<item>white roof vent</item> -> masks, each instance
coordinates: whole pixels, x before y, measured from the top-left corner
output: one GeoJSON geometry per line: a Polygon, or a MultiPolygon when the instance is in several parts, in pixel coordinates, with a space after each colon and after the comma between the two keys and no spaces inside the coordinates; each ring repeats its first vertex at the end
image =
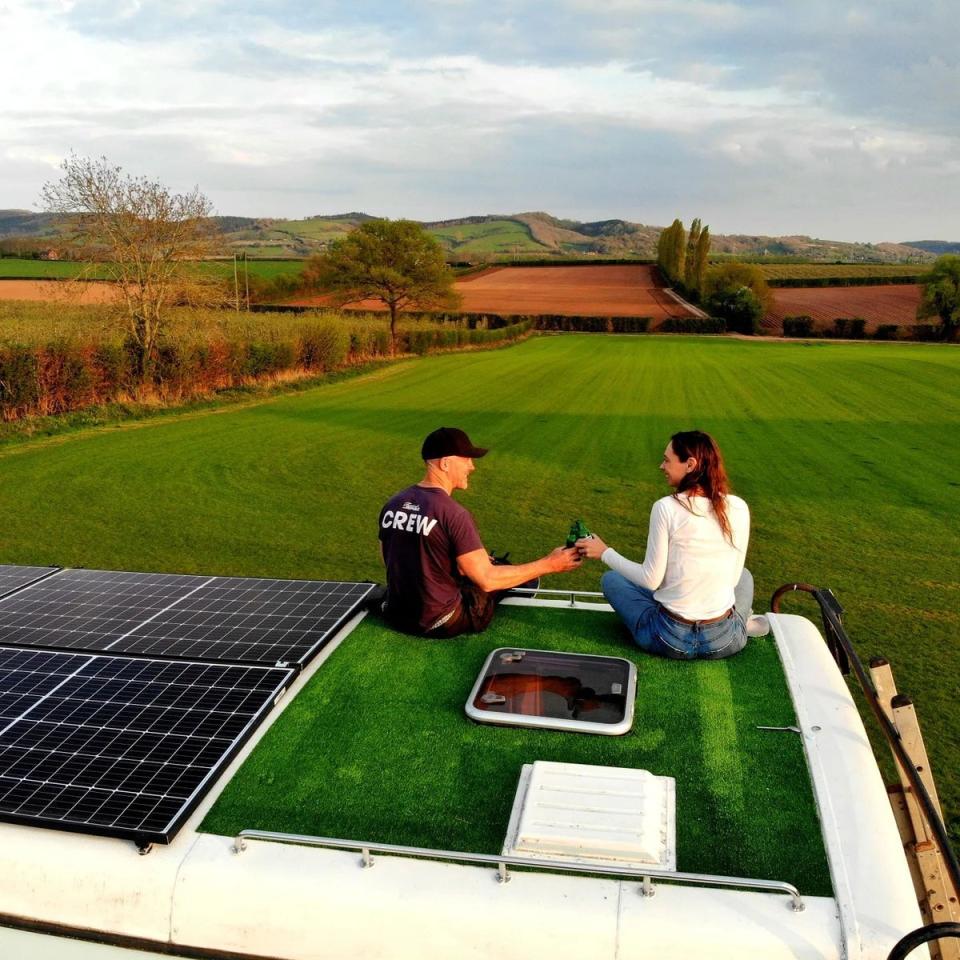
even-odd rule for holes
{"type": "Polygon", "coordinates": [[[676,870],[675,780],[635,769],[539,761],[523,766],[503,850],[506,855],[601,866],[610,864],[676,870]]]}

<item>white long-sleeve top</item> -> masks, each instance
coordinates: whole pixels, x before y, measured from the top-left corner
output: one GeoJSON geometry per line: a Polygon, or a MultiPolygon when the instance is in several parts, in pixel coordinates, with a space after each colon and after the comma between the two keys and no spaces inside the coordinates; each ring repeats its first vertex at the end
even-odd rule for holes
{"type": "Polygon", "coordinates": [[[743,571],[750,530],[749,508],[741,498],[731,495],[726,496],[727,513],[732,535],[732,544],[725,538],[708,499],[680,494],[678,498],[668,496],[656,501],[652,507],[646,552],[642,565],[627,559],[609,546],[602,554],[601,561],[630,581],[654,591],[654,598],[671,612],[690,620],[704,620],[719,616],[734,605],[734,589],[743,571]]]}

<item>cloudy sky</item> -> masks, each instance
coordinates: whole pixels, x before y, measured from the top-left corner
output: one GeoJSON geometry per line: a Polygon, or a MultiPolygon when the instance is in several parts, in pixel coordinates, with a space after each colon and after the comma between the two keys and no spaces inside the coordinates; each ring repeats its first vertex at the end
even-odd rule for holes
{"type": "Polygon", "coordinates": [[[0,0],[0,208],[37,208],[40,189],[68,152],[99,156],[183,190],[198,184],[222,214],[292,217],[350,211],[427,219],[539,209],[579,220],[619,217],[656,225],[700,215],[718,233],[806,234],[840,240],[960,239],[960,55],[955,4],[948,0],[837,2],[806,0],[387,0],[380,2],[165,0],[0,0]]]}

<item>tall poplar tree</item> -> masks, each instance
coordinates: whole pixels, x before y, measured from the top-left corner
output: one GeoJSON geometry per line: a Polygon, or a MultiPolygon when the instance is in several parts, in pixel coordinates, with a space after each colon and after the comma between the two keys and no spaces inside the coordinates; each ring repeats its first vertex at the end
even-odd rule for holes
{"type": "Polygon", "coordinates": [[[688,278],[688,282],[692,282],[699,295],[702,297],[707,273],[710,242],[709,226],[704,226],[699,234],[694,259],[694,269],[692,278],[688,278]]]}
{"type": "Polygon", "coordinates": [[[698,290],[696,283],[696,254],[701,228],[701,218],[696,218],[692,221],[686,243],[684,276],[687,289],[698,290]]]}
{"type": "Polygon", "coordinates": [[[676,218],[671,227],[670,246],[670,253],[669,257],[670,267],[669,275],[672,282],[683,282],[684,275],[686,248],[686,232],[681,220],[676,218]]]}

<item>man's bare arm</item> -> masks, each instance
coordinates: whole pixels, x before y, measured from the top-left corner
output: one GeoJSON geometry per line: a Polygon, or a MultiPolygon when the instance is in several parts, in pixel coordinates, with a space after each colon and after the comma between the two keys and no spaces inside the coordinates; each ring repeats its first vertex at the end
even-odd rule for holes
{"type": "Polygon", "coordinates": [[[581,559],[576,548],[568,548],[558,547],[545,556],[535,561],[517,565],[493,565],[486,551],[482,548],[460,555],[457,559],[459,571],[485,592],[506,590],[538,577],[575,570],[580,566],[581,559]]]}

